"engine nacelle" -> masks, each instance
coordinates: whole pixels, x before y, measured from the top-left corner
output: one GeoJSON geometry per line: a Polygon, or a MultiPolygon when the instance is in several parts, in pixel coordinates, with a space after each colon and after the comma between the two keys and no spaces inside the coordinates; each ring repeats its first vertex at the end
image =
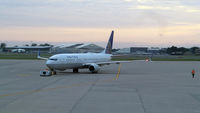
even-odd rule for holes
{"type": "Polygon", "coordinates": [[[89,66],[89,70],[93,73],[97,73],[100,69],[100,67],[96,64],[92,64],[89,66]]]}

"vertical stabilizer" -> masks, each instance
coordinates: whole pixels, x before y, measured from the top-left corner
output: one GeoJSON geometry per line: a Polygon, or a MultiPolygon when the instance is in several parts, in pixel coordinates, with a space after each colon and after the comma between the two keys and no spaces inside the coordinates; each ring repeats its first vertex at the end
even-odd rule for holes
{"type": "Polygon", "coordinates": [[[112,49],[113,43],[114,31],[112,31],[109,39],[107,45],[105,49],[105,54],[112,54],[112,49]]]}

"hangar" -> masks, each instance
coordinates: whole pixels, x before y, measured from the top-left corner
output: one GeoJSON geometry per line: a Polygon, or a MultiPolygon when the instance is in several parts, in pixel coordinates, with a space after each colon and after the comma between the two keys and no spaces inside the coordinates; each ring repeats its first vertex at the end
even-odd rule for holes
{"type": "Polygon", "coordinates": [[[80,49],[78,50],[82,53],[90,52],[95,53],[97,53],[101,52],[105,49],[95,44],[88,43],[90,44],[85,44],[75,47],[78,49],[80,49]]]}
{"type": "Polygon", "coordinates": [[[23,49],[27,52],[25,53],[37,53],[40,49],[40,52],[45,53],[50,53],[51,51],[52,46],[19,46],[15,47],[6,47],[4,51],[6,52],[10,52],[14,49],[23,49]]]}
{"type": "Polygon", "coordinates": [[[131,53],[147,53],[148,49],[148,47],[131,47],[130,50],[131,53]]]}
{"type": "Polygon", "coordinates": [[[52,50],[53,53],[85,53],[89,52],[96,53],[102,52],[104,49],[104,48],[99,46],[95,44],[90,43],[86,44],[80,43],[76,43],[78,44],[65,44],[53,47],[52,50]]]}

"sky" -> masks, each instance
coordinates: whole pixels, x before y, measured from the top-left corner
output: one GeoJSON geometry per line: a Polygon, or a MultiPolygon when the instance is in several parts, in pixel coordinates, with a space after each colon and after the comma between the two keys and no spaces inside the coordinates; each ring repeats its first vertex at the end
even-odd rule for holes
{"type": "Polygon", "coordinates": [[[184,47],[200,46],[200,0],[0,0],[0,42],[5,42],[11,44],[20,44],[36,42],[39,43],[47,42],[55,44],[74,43],[96,43],[105,46],[111,31],[115,30],[114,47],[119,48],[127,47],[131,46],[166,47],[174,45],[177,46],[186,46],[184,47]]]}

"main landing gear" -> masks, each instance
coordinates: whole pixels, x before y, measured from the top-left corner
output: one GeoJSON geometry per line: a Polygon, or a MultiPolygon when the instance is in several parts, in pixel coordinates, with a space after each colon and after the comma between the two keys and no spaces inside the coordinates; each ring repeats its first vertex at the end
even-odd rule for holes
{"type": "Polygon", "coordinates": [[[74,68],[73,71],[73,73],[78,73],[79,71],[79,69],[78,68],[74,68]]]}

